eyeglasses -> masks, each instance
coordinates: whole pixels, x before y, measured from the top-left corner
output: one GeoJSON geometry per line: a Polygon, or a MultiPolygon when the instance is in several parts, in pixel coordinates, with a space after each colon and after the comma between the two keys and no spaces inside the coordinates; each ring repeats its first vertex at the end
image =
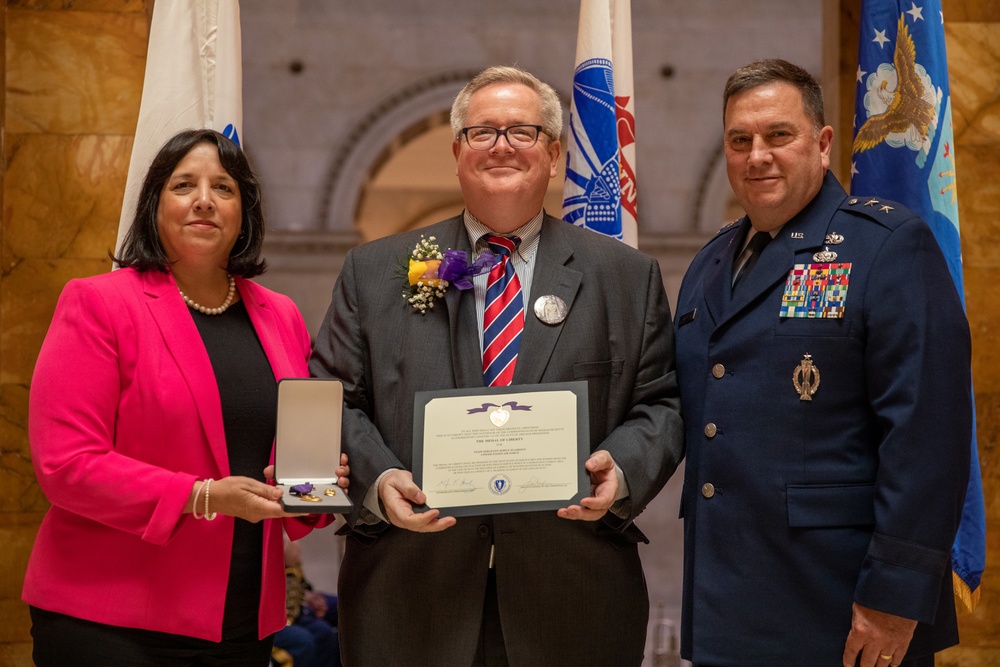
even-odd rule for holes
{"type": "Polygon", "coordinates": [[[467,143],[473,150],[482,151],[488,151],[494,147],[500,136],[504,136],[508,144],[514,149],[521,150],[529,148],[535,145],[543,128],[541,125],[520,124],[501,129],[489,126],[473,126],[462,128],[461,134],[465,136],[467,143]]]}

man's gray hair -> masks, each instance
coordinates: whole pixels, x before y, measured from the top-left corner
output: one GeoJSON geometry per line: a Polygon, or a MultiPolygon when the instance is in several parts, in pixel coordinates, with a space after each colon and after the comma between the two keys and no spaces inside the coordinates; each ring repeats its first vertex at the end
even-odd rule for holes
{"type": "Polygon", "coordinates": [[[495,84],[521,84],[530,88],[538,94],[541,102],[541,122],[544,134],[557,141],[561,135],[563,114],[561,103],[557,94],[553,88],[528,72],[515,66],[494,66],[482,71],[463,87],[456,97],[451,109],[450,122],[454,137],[459,138],[462,128],[466,126],[468,105],[472,95],[485,87],[495,84]]]}

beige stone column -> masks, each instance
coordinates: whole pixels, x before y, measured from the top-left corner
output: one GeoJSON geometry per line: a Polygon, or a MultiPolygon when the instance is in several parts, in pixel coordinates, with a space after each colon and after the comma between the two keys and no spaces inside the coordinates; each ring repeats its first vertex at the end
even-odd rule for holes
{"type": "Polygon", "coordinates": [[[2,34],[3,166],[0,170],[0,203],[4,208],[0,239],[0,456],[0,665],[31,665],[28,609],[20,600],[21,583],[37,527],[48,505],[34,478],[27,438],[27,402],[32,369],[62,287],[70,278],[109,271],[108,250],[113,248],[142,88],[151,0],[5,0],[3,7],[2,34]]]}

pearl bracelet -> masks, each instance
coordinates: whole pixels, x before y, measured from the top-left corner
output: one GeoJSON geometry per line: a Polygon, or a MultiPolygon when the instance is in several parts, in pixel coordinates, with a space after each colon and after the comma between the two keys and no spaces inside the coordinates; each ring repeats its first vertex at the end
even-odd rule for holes
{"type": "Polygon", "coordinates": [[[192,506],[192,515],[195,520],[204,518],[204,515],[199,515],[197,511],[199,497],[204,489],[206,484],[206,483],[203,479],[193,499],[192,506]]]}
{"type": "Polygon", "coordinates": [[[217,512],[209,512],[210,487],[213,480],[212,478],[208,478],[205,483],[205,493],[204,516],[205,520],[210,521],[215,520],[217,516],[217,512]]]}

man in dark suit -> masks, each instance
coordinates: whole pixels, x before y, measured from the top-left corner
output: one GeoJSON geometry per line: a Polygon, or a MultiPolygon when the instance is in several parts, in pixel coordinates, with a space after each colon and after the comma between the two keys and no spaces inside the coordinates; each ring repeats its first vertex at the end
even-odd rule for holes
{"type": "Polygon", "coordinates": [[[949,554],[959,520],[968,476],[971,421],[970,338],[967,323],[943,257],[927,224],[900,205],[873,197],[849,197],[828,170],[833,130],[824,124],[821,88],[810,74],[785,61],[767,59],[743,67],[730,78],[725,93],[724,141],[729,181],[747,216],[722,229],[694,259],[681,286],[676,319],[677,360],[686,425],[687,460],[682,503],[685,543],[682,655],[697,665],[784,666],[871,666],[933,664],[933,652],[958,642],[949,554]]]}
{"type": "Polygon", "coordinates": [[[343,442],[352,469],[350,493],[359,510],[348,517],[349,533],[338,587],[343,654],[346,665],[638,665],[642,661],[649,602],[636,544],[646,539],[632,522],[665,483],[683,455],[669,311],[657,262],[621,243],[552,218],[542,210],[543,197],[560,155],[561,107],[553,89],[517,67],[496,67],[483,71],[460,92],[452,109],[453,149],[466,208],[462,215],[415,232],[400,234],[355,248],[347,255],[310,367],[315,376],[340,378],[345,387],[343,442]],[[412,509],[427,498],[411,477],[415,392],[484,386],[484,327],[494,273],[475,275],[471,290],[452,285],[427,300],[402,298],[406,282],[397,273],[421,239],[479,258],[487,246],[485,237],[515,250],[498,256],[502,269],[512,265],[521,292],[511,313],[519,349],[513,361],[503,358],[496,385],[584,381],[588,382],[591,496],[560,510],[456,518],[412,509]]]}

